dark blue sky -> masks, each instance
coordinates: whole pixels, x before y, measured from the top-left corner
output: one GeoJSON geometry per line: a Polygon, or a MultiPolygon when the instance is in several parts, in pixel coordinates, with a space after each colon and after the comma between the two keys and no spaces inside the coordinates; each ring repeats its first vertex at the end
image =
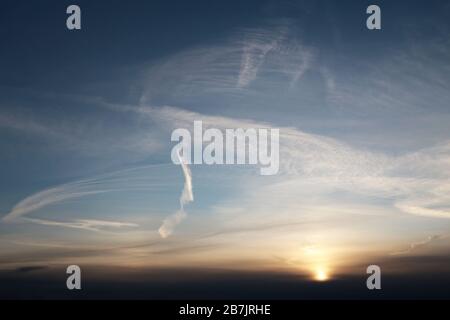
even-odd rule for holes
{"type": "MultiPolygon", "coordinates": [[[[268,19],[287,18],[292,19],[304,29],[302,36],[306,44],[318,44],[325,50],[324,55],[349,54],[367,58],[387,54],[390,48],[405,45],[404,35],[410,31],[420,37],[435,36],[437,29],[428,23],[443,21],[448,18],[446,10],[441,10],[446,1],[410,1],[406,4],[396,1],[377,1],[383,10],[383,32],[368,34],[365,28],[365,9],[370,1],[284,1],[134,1],[130,4],[119,1],[77,1],[82,9],[82,31],[70,32],[65,27],[65,9],[72,1],[42,1],[38,2],[18,1],[2,1],[0,32],[2,44],[0,67],[2,71],[0,81],[5,88],[2,97],[9,92],[5,89],[19,88],[74,93],[86,92],[87,83],[100,83],[106,86],[102,92],[105,96],[112,95],[110,88],[118,89],[111,79],[126,76],[133,78],[141,65],[196,45],[215,42],[241,28],[263,25],[268,19]],[[339,41],[334,37],[339,33],[339,41]]],[[[132,98],[123,88],[111,99],[132,98]]]]}

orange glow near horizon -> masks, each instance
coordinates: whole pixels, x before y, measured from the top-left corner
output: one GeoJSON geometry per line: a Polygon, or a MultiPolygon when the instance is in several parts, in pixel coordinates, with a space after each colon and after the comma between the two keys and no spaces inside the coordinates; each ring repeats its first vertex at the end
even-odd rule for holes
{"type": "Polygon", "coordinates": [[[302,260],[306,262],[308,266],[307,268],[311,274],[311,278],[315,281],[323,282],[328,280],[331,278],[330,271],[330,256],[329,251],[324,249],[323,247],[313,246],[308,246],[303,249],[303,258],[302,260]]]}

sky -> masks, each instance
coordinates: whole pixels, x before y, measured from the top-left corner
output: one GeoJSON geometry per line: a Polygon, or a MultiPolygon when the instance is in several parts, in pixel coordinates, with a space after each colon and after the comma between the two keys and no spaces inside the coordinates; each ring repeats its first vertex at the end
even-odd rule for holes
{"type": "Polygon", "coordinates": [[[448,282],[450,238],[450,4],[446,1],[374,1],[381,8],[382,30],[366,29],[366,8],[373,2],[352,0],[340,1],[135,1],[131,3],[120,1],[77,1],[82,13],[82,30],[68,31],[66,25],[68,1],[3,1],[0,12],[0,271],[19,273],[74,264],[91,269],[118,268],[118,274],[126,275],[125,270],[232,270],[242,272],[275,272],[297,276],[308,282],[365,276],[365,266],[376,264],[388,275],[440,274],[448,282]],[[171,132],[179,127],[191,130],[198,119],[208,128],[280,128],[280,170],[275,176],[261,176],[257,165],[174,165],[171,160],[171,132]]]}

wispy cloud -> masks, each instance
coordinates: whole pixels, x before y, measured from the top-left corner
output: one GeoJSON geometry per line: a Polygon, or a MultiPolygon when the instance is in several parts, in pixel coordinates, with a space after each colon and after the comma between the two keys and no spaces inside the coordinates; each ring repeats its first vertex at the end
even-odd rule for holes
{"type": "Polygon", "coordinates": [[[70,183],[68,184],[45,190],[37,193],[24,199],[14,206],[12,210],[5,215],[1,220],[5,222],[10,222],[27,214],[47,206],[71,199],[81,198],[81,197],[107,192],[106,190],[89,190],[89,184],[86,185],[82,183],[70,183]]]}
{"type": "MultiPolygon", "coordinates": [[[[450,155],[450,150],[448,142],[411,153],[398,156],[358,149],[336,139],[320,135],[308,133],[295,128],[280,127],[280,176],[284,179],[276,186],[291,185],[297,181],[300,185],[308,181],[322,184],[322,192],[328,192],[334,188],[338,190],[345,190],[355,194],[390,199],[395,198],[394,207],[404,212],[414,214],[437,218],[449,218],[447,211],[426,207],[432,205],[441,205],[449,202],[448,191],[450,187],[450,178],[441,172],[447,172],[450,155]]],[[[205,127],[226,128],[249,128],[254,127],[275,128],[273,124],[243,119],[235,119],[227,117],[206,115],[173,107],[147,107],[141,106],[126,110],[139,113],[153,119],[159,119],[164,123],[174,127],[190,128],[195,120],[202,120],[205,127]]]]}
{"type": "Polygon", "coordinates": [[[431,235],[426,239],[422,241],[416,242],[411,243],[409,247],[406,249],[401,251],[397,251],[390,254],[394,256],[399,255],[403,255],[408,254],[415,250],[425,247],[436,241],[446,238],[446,236],[444,235],[431,235]]]}
{"type": "MultiPolygon", "coordinates": [[[[275,185],[269,186],[261,185],[260,188],[270,188],[266,192],[278,194],[273,188],[288,188],[282,197],[288,198],[292,191],[306,184],[312,184],[317,195],[326,196],[334,190],[342,190],[355,195],[389,200],[395,202],[391,209],[398,209],[406,213],[434,218],[450,218],[446,209],[438,209],[434,206],[444,206],[450,202],[448,191],[450,187],[450,178],[442,172],[447,172],[450,155],[450,149],[447,142],[411,153],[398,156],[358,149],[336,139],[320,135],[308,133],[295,128],[281,127],[280,132],[280,181],[275,185]]],[[[202,120],[205,127],[226,128],[244,128],[257,127],[274,128],[273,124],[233,118],[207,115],[172,107],[147,107],[141,106],[129,109],[153,119],[159,119],[170,126],[190,128],[194,120],[202,120]]],[[[298,203],[298,198],[293,195],[291,201],[298,203]]]]}
{"type": "Polygon", "coordinates": [[[80,219],[69,222],[63,222],[51,220],[40,219],[26,218],[22,218],[22,221],[29,222],[42,225],[51,226],[68,227],[66,228],[82,229],[92,231],[101,231],[105,229],[114,228],[133,227],[137,227],[140,225],[133,223],[122,222],[114,221],[96,220],[84,219],[80,219]]]}
{"type": "Polygon", "coordinates": [[[254,30],[252,31],[247,31],[246,36],[244,41],[242,57],[237,84],[241,88],[245,87],[255,80],[259,69],[264,62],[266,56],[269,52],[277,47],[278,42],[281,38],[282,35],[277,35],[271,32],[266,32],[263,30],[254,30]]]}
{"type": "Polygon", "coordinates": [[[165,219],[158,231],[162,238],[166,238],[172,234],[175,226],[179,224],[187,215],[184,209],[184,206],[189,203],[194,201],[192,181],[192,174],[190,170],[186,160],[180,156],[180,150],[177,150],[177,154],[182,168],[185,181],[182,193],[180,197],[180,209],[174,214],[165,219]]]}
{"type": "Polygon", "coordinates": [[[100,194],[115,192],[151,190],[163,187],[164,183],[155,177],[147,177],[141,173],[149,169],[162,166],[154,165],[139,167],[122,170],[89,178],[67,183],[54,187],[43,190],[25,198],[18,203],[5,215],[1,219],[2,222],[15,222],[26,221],[41,224],[57,226],[61,226],[91,230],[96,230],[100,227],[129,227],[138,226],[132,223],[108,221],[91,219],[81,219],[70,222],[61,222],[42,219],[34,219],[26,217],[32,213],[51,206],[67,201],[100,194]]]}
{"type": "Polygon", "coordinates": [[[195,99],[203,100],[210,95],[224,94],[230,100],[247,94],[262,93],[266,91],[273,92],[275,87],[279,90],[290,89],[315,65],[317,52],[311,47],[304,44],[295,25],[289,20],[272,21],[267,27],[244,28],[237,30],[220,42],[191,48],[153,63],[146,72],[147,75],[143,94],[140,100],[143,105],[167,103],[168,100],[176,104],[195,99]]]}

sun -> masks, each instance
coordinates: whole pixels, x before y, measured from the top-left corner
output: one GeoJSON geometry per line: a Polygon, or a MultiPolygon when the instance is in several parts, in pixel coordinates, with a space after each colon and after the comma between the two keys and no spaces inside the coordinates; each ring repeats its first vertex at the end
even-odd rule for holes
{"type": "Polygon", "coordinates": [[[324,268],[320,267],[318,267],[314,272],[314,280],[322,282],[325,281],[327,281],[329,278],[328,272],[324,268]]]}
{"type": "Polygon", "coordinates": [[[308,246],[303,248],[304,260],[308,262],[308,268],[311,273],[311,278],[315,281],[321,282],[326,281],[330,279],[330,257],[328,251],[321,248],[317,246],[308,246]]]}

